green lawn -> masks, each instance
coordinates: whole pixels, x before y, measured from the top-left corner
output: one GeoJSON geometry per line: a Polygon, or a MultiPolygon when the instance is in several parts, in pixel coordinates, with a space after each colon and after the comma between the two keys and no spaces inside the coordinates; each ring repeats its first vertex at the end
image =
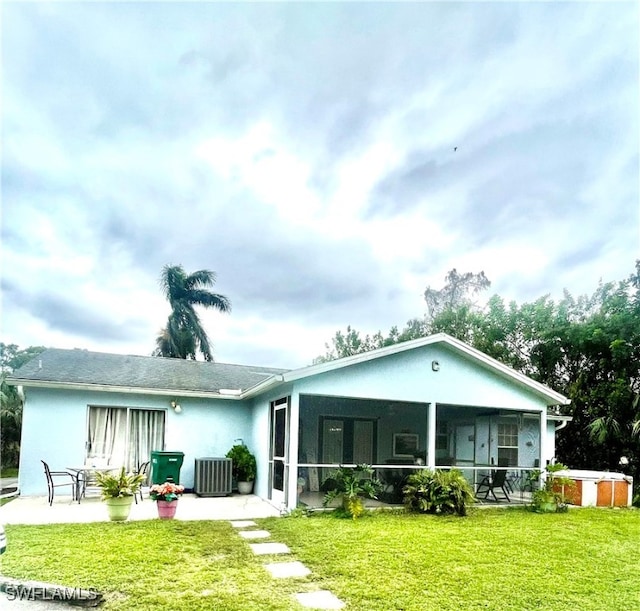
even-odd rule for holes
{"type": "Polygon", "coordinates": [[[575,509],[566,514],[541,515],[519,510],[476,510],[467,518],[375,514],[356,521],[340,520],[325,514],[308,518],[266,519],[257,522],[272,533],[272,540],[289,544],[295,559],[303,561],[313,572],[309,578],[293,580],[273,580],[260,564],[285,557],[256,557],[227,522],[193,522],[165,521],[39,526],[7,526],[9,548],[1,559],[5,576],[43,580],[77,587],[96,588],[108,596],[104,609],[165,609],[274,610],[299,609],[291,594],[320,588],[331,590],[354,610],[406,611],[491,609],[500,610],[640,610],[640,510],[575,509]]]}
{"type": "Polygon", "coordinates": [[[13,477],[18,477],[18,468],[16,467],[6,467],[4,466],[0,468],[0,477],[4,477],[8,478],[13,477]]]}

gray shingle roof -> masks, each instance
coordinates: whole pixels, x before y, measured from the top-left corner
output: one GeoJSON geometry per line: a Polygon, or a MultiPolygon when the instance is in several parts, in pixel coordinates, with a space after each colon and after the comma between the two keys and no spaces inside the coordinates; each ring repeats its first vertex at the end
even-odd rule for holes
{"type": "Polygon", "coordinates": [[[204,392],[216,392],[222,389],[236,389],[245,390],[276,374],[284,373],[289,370],[155,357],[136,356],[94,352],[83,350],[48,349],[15,371],[9,378],[16,384],[23,383],[28,386],[28,381],[99,385],[158,390],[204,392]]]}

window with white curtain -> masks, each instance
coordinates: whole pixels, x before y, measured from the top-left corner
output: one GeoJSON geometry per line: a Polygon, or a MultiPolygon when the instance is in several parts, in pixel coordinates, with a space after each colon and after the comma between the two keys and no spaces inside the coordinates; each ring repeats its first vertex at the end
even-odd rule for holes
{"type": "Polygon", "coordinates": [[[137,470],[140,464],[150,460],[150,452],[156,450],[164,450],[164,433],[165,411],[122,407],[89,406],[87,449],[86,464],[118,467],[124,465],[128,471],[137,470]]]}

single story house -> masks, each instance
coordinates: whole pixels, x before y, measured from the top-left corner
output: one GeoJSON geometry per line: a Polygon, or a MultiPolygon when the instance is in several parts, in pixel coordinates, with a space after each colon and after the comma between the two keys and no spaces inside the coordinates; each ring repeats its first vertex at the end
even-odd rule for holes
{"type": "Polygon", "coordinates": [[[45,495],[46,483],[40,459],[47,461],[55,470],[99,460],[133,469],[155,450],[185,452],[180,480],[188,488],[194,488],[196,462],[204,457],[223,457],[236,440],[243,440],[257,457],[258,472],[254,493],[279,507],[293,508],[301,501],[311,505],[320,505],[323,481],[339,464],[374,464],[383,480],[398,470],[398,465],[457,466],[472,480],[483,466],[500,465],[530,470],[555,457],[555,434],[571,418],[558,415],[558,407],[570,403],[567,398],[447,334],[439,334],[296,370],[279,369],[151,357],[118,355],[79,350],[48,349],[12,374],[8,382],[19,387],[24,403],[19,482],[21,495],[45,495]]]}

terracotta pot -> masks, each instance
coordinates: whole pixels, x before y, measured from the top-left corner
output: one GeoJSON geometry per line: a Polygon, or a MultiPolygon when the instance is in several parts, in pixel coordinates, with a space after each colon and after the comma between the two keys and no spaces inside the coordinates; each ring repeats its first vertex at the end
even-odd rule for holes
{"type": "Polygon", "coordinates": [[[157,503],[158,515],[160,519],[173,519],[175,515],[178,503],[178,499],[171,501],[158,500],[157,503]]]}

